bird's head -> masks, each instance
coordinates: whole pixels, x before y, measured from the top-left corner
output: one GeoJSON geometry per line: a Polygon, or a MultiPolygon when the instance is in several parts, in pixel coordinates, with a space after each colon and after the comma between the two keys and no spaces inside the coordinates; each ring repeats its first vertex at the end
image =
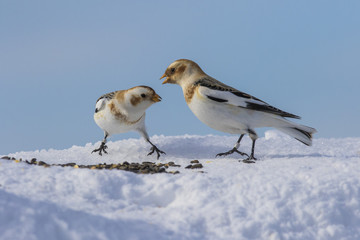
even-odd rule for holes
{"type": "Polygon", "coordinates": [[[129,103],[131,107],[138,109],[144,110],[144,111],[153,104],[161,101],[161,97],[150,87],[146,86],[138,86],[127,90],[126,95],[127,95],[128,105],[129,103]]]}
{"type": "Polygon", "coordinates": [[[170,64],[163,75],[160,79],[165,78],[166,76],[166,78],[163,82],[163,84],[169,83],[172,84],[177,84],[181,86],[187,83],[187,81],[191,81],[191,80],[196,78],[200,75],[201,75],[205,74],[199,66],[198,64],[190,60],[184,59],[179,59],[170,64]]]}

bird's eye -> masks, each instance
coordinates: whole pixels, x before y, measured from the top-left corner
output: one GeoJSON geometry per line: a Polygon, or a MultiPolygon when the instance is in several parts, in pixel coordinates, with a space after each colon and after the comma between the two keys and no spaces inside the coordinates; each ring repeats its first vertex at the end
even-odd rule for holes
{"type": "Polygon", "coordinates": [[[147,96],[145,94],[141,94],[141,97],[144,98],[147,96]]]}
{"type": "Polygon", "coordinates": [[[175,68],[172,68],[170,69],[172,74],[173,73],[175,72],[175,68]]]}

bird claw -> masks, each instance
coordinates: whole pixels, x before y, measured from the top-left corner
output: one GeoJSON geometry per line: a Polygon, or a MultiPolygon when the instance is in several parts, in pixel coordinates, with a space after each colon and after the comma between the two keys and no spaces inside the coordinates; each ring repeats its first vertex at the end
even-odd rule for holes
{"type": "Polygon", "coordinates": [[[254,162],[258,159],[256,158],[252,155],[250,155],[247,159],[241,160],[238,161],[242,161],[244,163],[256,163],[254,162]]]}
{"type": "Polygon", "coordinates": [[[103,153],[108,154],[108,152],[104,149],[107,149],[108,148],[105,143],[102,143],[98,149],[95,149],[90,153],[99,152],[99,155],[102,156],[102,152],[105,152],[103,153]]]}
{"type": "Polygon", "coordinates": [[[147,154],[148,156],[151,155],[156,151],[157,155],[157,159],[159,159],[160,155],[161,154],[165,154],[166,156],[166,153],[160,150],[155,146],[152,146],[149,153],[147,154]]]}
{"type": "Polygon", "coordinates": [[[243,152],[238,151],[236,148],[234,148],[226,152],[222,153],[219,153],[215,156],[217,157],[222,156],[226,156],[234,153],[235,152],[241,155],[242,156],[246,155],[247,156],[249,157],[249,155],[243,152]]]}

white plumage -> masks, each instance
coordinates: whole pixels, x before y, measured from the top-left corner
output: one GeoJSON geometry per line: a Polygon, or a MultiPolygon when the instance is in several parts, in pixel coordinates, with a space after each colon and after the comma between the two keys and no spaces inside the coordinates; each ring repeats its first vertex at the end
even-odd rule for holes
{"type": "Polygon", "coordinates": [[[102,155],[102,152],[107,153],[106,148],[107,148],[106,143],[108,137],[112,135],[132,131],[136,131],[144,137],[144,139],[152,145],[151,152],[147,155],[150,155],[156,151],[158,159],[163,151],[159,150],[150,140],[145,127],[145,113],[146,109],[156,102],[161,101],[161,97],[151,88],[147,86],[138,86],[133,88],[109,93],[102,96],[97,100],[95,108],[94,119],[96,123],[104,132],[104,138],[99,148],[94,150],[93,152],[99,152],[99,155],[102,155]]]}
{"type": "Polygon", "coordinates": [[[185,99],[191,111],[195,114],[197,118],[210,127],[217,130],[233,134],[240,134],[240,137],[233,149],[227,152],[218,154],[217,156],[227,155],[236,152],[242,155],[248,155],[237,150],[240,145],[240,142],[244,134],[248,134],[253,141],[252,152],[245,162],[253,162],[250,160],[256,160],[254,153],[255,142],[258,137],[254,129],[262,127],[273,127],[293,137],[303,143],[310,146],[312,143],[312,134],[317,131],[313,128],[301,125],[288,121],[285,117],[295,118],[299,119],[300,117],[276,108],[259,99],[229,86],[207,75],[195,62],[185,59],[180,59],[170,64],[164,74],[161,78],[167,77],[163,83],[177,84],[181,86],[184,94],[185,99]]]}

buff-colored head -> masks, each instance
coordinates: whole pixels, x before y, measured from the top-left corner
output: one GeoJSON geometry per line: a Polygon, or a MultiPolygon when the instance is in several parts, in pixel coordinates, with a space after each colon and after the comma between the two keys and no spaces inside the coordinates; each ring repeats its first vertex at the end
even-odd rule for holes
{"type": "Polygon", "coordinates": [[[187,81],[194,79],[201,75],[205,75],[205,74],[198,64],[193,61],[186,59],[179,59],[170,64],[163,75],[160,79],[165,78],[166,76],[166,78],[163,83],[164,84],[168,83],[173,84],[177,84],[181,86],[185,84],[186,84],[187,81]]]}
{"type": "Polygon", "coordinates": [[[144,111],[153,104],[161,101],[161,97],[151,88],[147,86],[138,86],[122,91],[118,91],[116,95],[116,99],[117,99],[119,104],[122,104],[125,108],[129,109],[127,110],[133,109],[137,111],[144,111]]]}

